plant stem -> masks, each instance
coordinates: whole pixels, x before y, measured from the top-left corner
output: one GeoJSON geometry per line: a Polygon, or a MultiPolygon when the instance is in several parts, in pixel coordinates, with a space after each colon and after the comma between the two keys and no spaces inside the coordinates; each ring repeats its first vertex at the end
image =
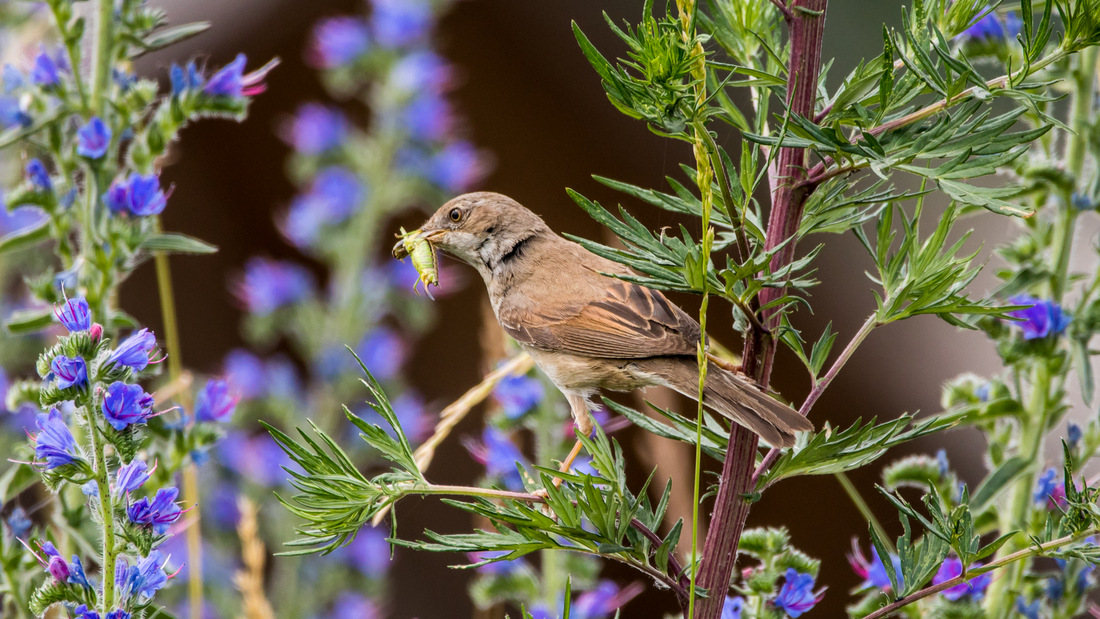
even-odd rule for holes
{"type": "MultiPolygon", "coordinates": [[[[560,444],[556,430],[559,425],[557,412],[552,404],[544,400],[539,406],[536,412],[534,435],[536,461],[548,463],[560,455],[558,448],[560,444]]],[[[552,549],[540,551],[542,600],[549,608],[553,608],[565,590],[565,579],[569,576],[565,572],[562,553],[552,549]]]]}
{"type": "MultiPolygon", "coordinates": [[[[178,323],[168,254],[158,251],[154,256],[159,297],[168,350],[167,361],[170,384],[179,384],[183,373],[178,323]]],[[[192,518],[192,523],[187,529],[187,544],[189,568],[188,593],[191,619],[201,619],[203,606],[203,562],[200,512],[196,509],[192,518]]],[[[183,500],[190,505],[199,505],[200,496],[197,469],[192,461],[183,467],[183,500]]],[[[179,392],[179,400],[185,411],[191,409],[190,390],[184,389],[179,392]]],[[[161,233],[161,224],[159,217],[154,222],[155,233],[161,233]]]]}
{"type": "Polygon", "coordinates": [[[1079,534],[1064,537],[1039,545],[1020,550],[983,566],[970,569],[956,577],[939,584],[918,591],[892,603],[868,615],[863,619],[882,619],[893,614],[905,606],[919,600],[959,585],[979,575],[990,572],[1023,559],[1041,555],[1058,548],[1081,540],[1089,536],[1097,534],[1100,530],[1093,529],[1079,534]]]}
{"type": "Polygon", "coordinates": [[[107,612],[113,609],[115,597],[115,575],[116,551],[113,498],[109,484],[104,446],[99,439],[100,430],[95,415],[95,398],[89,394],[84,398],[83,407],[85,413],[94,461],[94,473],[99,495],[103,532],[102,549],[103,591],[100,610],[101,616],[106,616],[107,612]]]}
{"type": "Polygon", "coordinates": [[[859,512],[870,524],[874,529],[879,538],[885,543],[892,552],[897,552],[892,538],[886,532],[884,528],[862,497],[857,489],[845,473],[841,472],[833,474],[859,512]]]}
{"type": "MultiPolygon", "coordinates": [[[[738,544],[750,507],[743,495],[748,492],[757,453],[757,436],[739,425],[733,425],[715,500],[715,509],[704,547],[703,559],[699,569],[699,584],[708,590],[708,597],[701,601],[693,617],[697,619],[716,619],[720,616],[737,557],[738,544]]],[[[788,108],[795,114],[810,118],[814,112],[821,59],[821,45],[828,0],[793,0],[785,17],[790,35],[790,64],[788,74],[788,108]]],[[[772,174],[775,191],[767,231],[766,250],[773,249],[796,234],[809,189],[796,186],[805,178],[807,152],[801,149],[781,148],[772,174]]],[[[754,328],[746,338],[742,363],[744,371],[762,385],[767,385],[774,353],[766,332],[754,328]]],[[[770,265],[774,272],[789,264],[794,257],[795,243],[790,242],[777,252],[770,265]]],[[[768,288],[761,293],[760,306],[764,306],[784,294],[783,290],[768,288]]],[[[764,323],[773,329],[779,323],[778,308],[764,311],[764,323]]]]}
{"type": "MultiPolygon", "coordinates": [[[[19,581],[15,572],[16,563],[9,561],[3,561],[3,569],[8,585],[7,593],[10,597],[15,609],[17,619],[24,619],[27,615],[27,610],[29,606],[23,596],[19,581]]],[[[4,611],[4,606],[0,603],[0,612],[4,611]]]]}
{"type": "MultiPolygon", "coordinates": [[[[872,313],[842,351],[831,367],[821,379],[815,381],[813,388],[799,409],[799,414],[806,417],[814,405],[861,344],[875,327],[880,325],[876,314],[872,313]]],[[[768,470],[778,457],[780,450],[773,447],[767,454],[752,475],[752,485],[756,485],[761,475],[768,470]]],[[[884,299],[885,304],[889,299],[884,299]]]]}
{"type": "MultiPolygon", "coordinates": [[[[96,41],[92,66],[92,79],[90,105],[93,114],[102,114],[104,110],[103,99],[108,87],[111,73],[112,54],[114,43],[112,30],[114,19],[114,0],[97,0],[96,41]]],[[[74,71],[79,69],[74,66],[74,71]]]]}

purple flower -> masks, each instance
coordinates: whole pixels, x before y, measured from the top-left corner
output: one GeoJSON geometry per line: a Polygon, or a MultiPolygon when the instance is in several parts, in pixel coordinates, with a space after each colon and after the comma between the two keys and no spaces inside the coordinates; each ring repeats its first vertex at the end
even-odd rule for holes
{"type": "Polygon", "coordinates": [[[290,262],[281,262],[260,258],[253,258],[247,263],[243,277],[237,287],[236,294],[245,304],[250,312],[262,315],[266,315],[279,308],[297,301],[309,295],[313,288],[313,278],[305,268],[290,262]]]}
{"type": "Polygon", "coordinates": [[[203,88],[203,93],[210,96],[224,96],[236,98],[252,96],[262,93],[266,90],[266,86],[262,83],[268,72],[275,67],[275,63],[269,63],[260,69],[250,74],[244,74],[244,70],[247,60],[245,54],[238,54],[233,61],[212,75],[203,88]]]}
{"type": "Polygon", "coordinates": [[[1016,601],[1015,608],[1018,613],[1027,619],[1040,619],[1040,613],[1041,607],[1040,600],[1036,599],[1030,604],[1026,604],[1024,596],[1018,596],[1016,601]]]}
{"type": "Polygon", "coordinates": [[[72,555],[70,567],[71,569],[71,573],[68,579],[68,584],[75,584],[83,587],[86,589],[92,589],[92,586],[87,577],[80,558],[76,555],[72,555]]]}
{"type": "Polygon", "coordinates": [[[285,140],[301,153],[309,155],[316,155],[339,147],[346,138],[348,131],[348,122],[344,114],[333,108],[315,103],[308,103],[299,109],[292,122],[288,123],[283,132],[285,140]]]}
{"type": "Polygon", "coordinates": [[[219,457],[218,461],[244,478],[262,486],[269,487],[286,481],[286,476],[281,467],[290,466],[292,462],[286,454],[274,441],[271,436],[266,433],[249,436],[238,431],[229,434],[217,444],[219,457]]]}
{"type": "Polygon", "coordinates": [[[121,599],[125,600],[135,596],[148,600],[167,583],[168,577],[164,570],[164,565],[168,559],[159,552],[154,550],[147,557],[143,558],[135,565],[129,566],[125,559],[119,558],[116,563],[116,588],[120,593],[121,599]]]}
{"type": "Polygon", "coordinates": [[[525,486],[522,477],[517,468],[517,462],[522,463],[526,461],[518,448],[505,433],[491,426],[486,426],[483,431],[481,441],[466,441],[465,446],[475,460],[485,466],[487,477],[498,480],[509,490],[523,490],[525,486]]]}
{"type": "Polygon", "coordinates": [[[27,515],[24,509],[20,505],[15,505],[6,518],[5,521],[11,531],[13,537],[22,540],[26,540],[29,533],[33,527],[33,523],[27,515]]]}
{"type": "Polygon", "coordinates": [[[56,581],[60,583],[66,583],[71,573],[67,562],[59,556],[54,556],[49,559],[47,570],[56,581]]]}
{"type": "MultiPolygon", "coordinates": [[[[943,591],[942,596],[951,601],[956,601],[969,594],[974,601],[981,601],[992,579],[991,574],[987,573],[975,577],[943,591]]],[[[939,585],[961,575],[963,571],[962,561],[952,555],[945,560],[933,579],[933,585],[939,585]]],[[[975,568],[981,567],[983,563],[977,562],[970,567],[975,568]]]]}
{"type": "Polygon", "coordinates": [[[1022,22],[1019,17],[1012,13],[1007,14],[1003,23],[995,12],[991,11],[982,18],[965,30],[961,36],[967,39],[982,42],[1002,41],[1010,38],[1014,38],[1022,31],[1022,22]]]}
{"type": "MultiPolygon", "coordinates": [[[[852,553],[847,555],[848,561],[854,572],[864,580],[863,586],[872,586],[884,591],[890,591],[892,586],[883,563],[875,547],[871,548],[872,560],[868,561],[859,546],[857,540],[853,537],[852,544],[852,553]]],[[[891,555],[891,560],[897,577],[899,581],[899,586],[904,587],[904,582],[902,578],[900,560],[899,556],[891,555]]]]}
{"type": "Polygon", "coordinates": [[[390,48],[404,46],[424,39],[430,31],[433,21],[433,16],[429,3],[423,0],[374,0],[371,19],[374,38],[380,45],[390,48]]]}
{"type": "Polygon", "coordinates": [[[526,376],[508,375],[498,382],[492,393],[493,397],[502,408],[507,418],[514,420],[519,418],[539,404],[544,396],[544,389],[542,384],[539,380],[526,376]]]}
{"type": "Polygon", "coordinates": [[[36,189],[46,191],[52,191],[53,186],[48,172],[44,164],[39,159],[35,158],[29,161],[25,169],[25,174],[27,178],[36,189]]]}
{"type": "Polygon", "coordinates": [[[370,38],[367,26],[358,18],[345,16],[320,20],[314,28],[311,48],[308,57],[309,62],[319,68],[329,69],[341,67],[350,64],[367,52],[370,46],[370,38]]]}
{"type": "Polygon", "coordinates": [[[1083,433],[1082,429],[1077,423],[1069,422],[1067,429],[1067,443],[1070,449],[1075,449],[1082,439],[1083,433]]]}
{"type": "Polygon", "coordinates": [[[445,190],[452,193],[468,190],[485,175],[487,165],[483,158],[470,143],[463,141],[458,141],[446,145],[428,161],[426,173],[428,179],[445,190]]]}
{"type": "Polygon", "coordinates": [[[225,422],[231,417],[240,398],[230,394],[229,385],[225,380],[212,379],[207,382],[199,393],[195,407],[196,420],[204,422],[225,422]]]}
{"type": "Polygon", "coordinates": [[[53,408],[47,413],[39,413],[36,417],[36,425],[39,431],[34,438],[35,442],[35,459],[40,460],[45,460],[45,469],[51,469],[66,465],[75,461],[75,441],[73,436],[64,421],[61,413],[57,408],[53,408]]]}
{"type": "Polygon", "coordinates": [[[302,388],[297,369],[291,361],[284,356],[276,356],[268,361],[264,367],[269,397],[292,401],[301,400],[302,396],[301,392],[302,388]]]}
{"type": "Polygon", "coordinates": [[[66,389],[71,387],[82,388],[87,385],[87,367],[84,359],[79,356],[71,358],[60,354],[51,361],[50,366],[52,373],[55,376],[58,389],[66,389]]]}
{"type": "Polygon", "coordinates": [[[387,532],[382,529],[371,527],[365,527],[360,530],[351,543],[342,551],[344,560],[367,578],[378,579],[385,576],[390,566],[390,548],[387,539],[387,532]]]}
{"type": "Polygon", "coordinates": [[[204,81],[203,77],[195,65],[194,61],[190,61],[185,67],[175,64],[170,67],[170,74],[171,92],[173,96],[177,96],[183,92],[199,88],[203,85],[204,81]]]}
{"type": "Polygon", "coordinates": [[[132,615],[128,612],[120,608],[116,608],[108,613],[105,619],[131,619],[132,615]]]}
{"type": "Polygon", "coordinates": [[[110,144],[112,135],[111,129],[97,116],[93,116],[89,121],[77,130],[77,154],[90,159],[98,159],[103,157],[106,153],[110,144]]]}
{"type": "Polygon", "coordinates": [[[1022,329],[1024,340],[1032,340],[1063,333],[1070,322],[1070,317],[1064,313],[1061,307],[1055,302],[1025,295],[1021,295],[1012,298],[1008,301],[1013,305],[1024,305],[1031,306],[1024,309],[1010,312],[1006,315],[1022,320],[1011,324],[1022,329]]]}
{"type": "Polygon", "coordinates": [[[81,296],[70,299],[66,299],[64,303],[55,306],[55,314],[61,324],[71,333],[90,330],[91,326],[91,317],[88,304],[85,297],[81,296]]]}
{"type": "Polygon", "coordinates": [[[74,609],[76,619],[99,619],[99,614],[94,610],[89,609],[86,604],[81,604],[74,609]]]}
{"type": "Polygon", "coordinates": [[[773,602],[776,607],[782,610],[793,619],[812,609],[823,596],[823,590],[816,593],[812,590],[814,586],[814,578],[811,574],[799,572],[793,568],[788,568],[785,575],[785,580],[773,602]]]}
{"type": "Polygon", "coordinates": [[[131,385],[121,382],[114,382],[108,388],[102,406],[102,411],[109,424],[116,430],[122,430],[132,424],[145,424],[152,415],[152,409],[154,402],[152,396],[144,392],[140,385],[131,385]]]}
{"type": "Polygon", "coordinates": [[[45,51],[41,51],[34,59],[34,65],[30,74],[30,79],[32,83],[42,86],[49,87],[60,84],[60,74],[64,66],[59,66],[58,62],[45,51]]]}
{"type": "Polygon", "coordinates": [[[1057,503],[1059,496],[1064,503],[1065,492],[1063,482],[1063,478],[1055,468],[1048,468],[1037,481],[1036,489],[1034,493],[1033,498],[1035,503],[1057,503]]]}
{"type": "Polygon", "coordinates": [[[380,327],[368,333],[361,341],[356,351],[360,358],[375,378],[381,381],[389,380],[397,375],[407,355],[407,347],[405,343],[397,333],[391,329],[384,327],[380,327]]]}
{"type": "Polygon", "coordinates": [[[300,247],[307,247],[317,242],[322,226],[338,224],[346,220],[366,199],[367,189],[352,172],[344,168],[335,166],[321,170],[311,185],[309,192],[297,198],[292,204],[283,229],[287,237],[300,247]]]}
{"type": "Polygon", "coordinates": [[[569,617],[579,619],[598,619],[610,616],[641,591],[638,587],[632,585],[622,589],[610,580],[600,580],[594,589],[584,592],[571,604],[569,617]]]}
{"type": "Polygon", "coordinates": [[[452,72],[446,61],[436,54],[430,51],[422,50],[404,56],[391,68],[390,81],[395,87],[407,93],[433,92],[438,93],[444,91],[452,79],[452,72]]]}
{"type": "Polygon", "coordinates": [[[741,619],[744,603],[744,599],[739,596],[734,597],[726,596],[721,616],[721,619],[741,619]]]}
{"type": "Polygon", "coordinates": [[[131,522],[139,525],[150,526],[157,535],[164,534],[170,525],[177,521],[183,512],[175,501],[179,492],[176,487],[159,489],[151,502],[147,496],[131,504],[127,510],[127,514],[131,522]]]}
{"type": "Polygon", "coordinates": [[[400,118],[402,125],[413,139],[425,142],[433,142],[441,140],[449,134],[454,124],[453,114],[449,101],[437,93],[425,91],[408,103],[400,118]]]}
{"type": "Polygon", "coordinates": [[[333,606],[332,611],[326,616],[332,619],[341,619],[353,617],[357,619],[377,619],[382,616],[376,605],[369,599],[359,594],[351,592],[343,592],[338,597],[333,606]]]}
{"type": "Polygon", "coordinates": [[[248,351],[241,349],[234,349],[226,356],[223,369],[226,380],[232,391],[239,394],[242,399],[248,400],[260,397],[266,392],[266,380],[264,364],[260,358],[248,351]]]}
{"type": "Polygon", "coordinates": [[[11,128],[17,126],[24,127],[29,127],[32,123],[32,119],[26,111],[18,99],[14,97],[0,97],[0,125],[5,129],[11,128]]]}
{"type": "Polygon", "coordinates": [[[116,483],[112,494],[117,498],[135,491],[141,487],[149,478],[149,473],[148,468],[145,462],[141,460],[135,460],[128,464],[120,467],[116,475],[116,483]]]}
{"type": "Polygon", "coordinates": [[[103,197],[105,203],[112,212],[118,214],[129,213],[135,216],[150,216],[162,213],[166,206],[167,196],[161,187],[159,179],[155,174],[145,175],[131,173],[125,180],[119,179],[114,180],[103,197]]]}
{"type": "Polygon", "coordinates": [[[40,209],[30,207],[16,208],[10,211],[3,207],[2,200],[2,196],[0,196],[0,234],[22,230],[38,224],[46,217],[40,209]]]}
{"type": "Polygon", "coordinates": [[[118,365],[128,367],[136,371],[142,371],[151,363],[157,362],[150,360],[150,354],[156,347],[156,336],[146,328],[143,328],[132,334],[117,347],[107,360],[107,366],[118,365]]]}

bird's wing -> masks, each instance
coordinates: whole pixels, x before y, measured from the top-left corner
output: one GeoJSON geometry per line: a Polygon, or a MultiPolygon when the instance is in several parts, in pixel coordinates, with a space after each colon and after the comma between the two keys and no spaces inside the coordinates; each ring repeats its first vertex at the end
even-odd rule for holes
{"type": "Polygon", "coordinates": [[[698,324],[685,312],[671,303],[659,292],[624,281],[606,278],[603,294],[590,301],[549,308],[544,305],[504,312],[498,316],[505,331],[519,342],[538,348],[597,358],[644,358],[656,356],[695,354],[700,335],[698,324]]]}

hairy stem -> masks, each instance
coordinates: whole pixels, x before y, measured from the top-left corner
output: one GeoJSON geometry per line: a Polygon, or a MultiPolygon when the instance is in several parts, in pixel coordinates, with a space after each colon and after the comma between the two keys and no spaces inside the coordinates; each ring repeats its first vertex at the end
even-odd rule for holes
{"type": "MultiPolygon", "coordinates": [[[[750,507],[743,496],[749,489],[757,452],[757,436],[739,425],[733,425],[715,500],[715,509],[703,552],[703,561],[699,568],[699,584],[708,590],[708,597],[700,602],[693,617],[700,619],[715,619],[720,616],[725,596],[736,561],[738,544],[750,507]]],[[[788,76],[788,106],[791,112],[806,117],[813,116],[821,58],[821,45],[828,0],[792,0],[785,15],[790,35],[790,58],[788,76]]],[[[772,172],[775,190],[768,226],[766,249],[773,249],[795,234],[798,228],[808,191],[796,185],[805,178],[806,150],[781,148],[772,172]]],[[[746,340],[742,363],[744,371],[763,385],[767,386],[774,353],[768,334],[754,328],[746,340]]],[[[773,272],[789,264],[794,256],[794,243],[787,243],[773,258],[771,266],[773,272]]],[[[765,306],[783,294],[780,289],[767,289],[761,293],[760,305],[765,306]]],[[[765,310],[764,323],[773,328],[779,322],[778,309],[765,310]]]]}
{"type": "Polygon", "coordinates": [[[102,546],[102,556],[103,584],[100,611],[102,617],[113,609],[115,598],[115,566],[117,555],[116,550],[113,497],[110,488],[105,455],[105,445],[100,442],[100,430],[95,415],[95,398],[89,394],[84,398],[83,407],[86,417],[91,449],[94,459],[94,477],[99,492],[100,514],[103,529],[102,546]]]}
{"type": "MultiPolygon", "coordinates": [[[[97,8],[96,27],[97,27],[92,68],[92,82],[90,104],[92,114],[102,114],[104,110],[103,102],[109,83],[111,72],[112,54],[114,46],[113,32],[114,16],[114,0],[97,0],[97,8]]],[[[74,64],[74,72],[79,69],[74,64]]]]}
{"type": "Polygon", "coordinates": [[[1040,545],[1034,545],[1005,556],[984,566],[972,568],[954,578],[926,588],[904,597],[868,615],[863,619],[882,619],[892,615],[905,606],[917,601],[966,582],[974,577],[1032,557],[1042,555],[1048,552],[1084,539],[1100,532],[1096,529],[1070,536],[1066,536],[1040,545]]]}

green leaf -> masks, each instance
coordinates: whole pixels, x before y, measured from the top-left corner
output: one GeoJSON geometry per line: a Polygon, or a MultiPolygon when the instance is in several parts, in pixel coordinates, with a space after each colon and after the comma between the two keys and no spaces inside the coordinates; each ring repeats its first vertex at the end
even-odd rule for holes
{"type": "Polygon", "coordinates": [[[941,189],[953,199],[961,203],[983,207],[997,214],[1021,217],[1029,217],[1035,212],[1032,208],[1007,201],[1003,198],[1013,197],[1020,193],[1020,188],[1014,186],[1004,187],[980,187],[948,179],[938,179],[938,183],[941,189]]]}
{"type": "Polygon", "coordinates": [[[194,22],[173,27],[161,29],[154,32],[145,38],[142,42],[142,46],[148,51],[159,49],[168,46],[195,36],[205,31],[211,27],[211,22],[194,22]]]}
{"type": "Polygon", "coordinates": [[[180,234],[154,234],[145,238],[138,248],[151,252],[159,252],[183,254],[209,254],[217,252],[217,247],[195,238],[180,234]]]}
{"type": "Polygon", "coordinates": [[[6,328],[13,334],[29,333],[38,331],[50,325],[54,320],[54,315],[52,309],[47,308],[43,309],[37,309],[19,310],[11,313],[9,318],[5,324],[6,328]]]}
{"type": "Polygon", "coordinates": [[[1011,482],[1017,478],[1015,477],[1031,463],[1019,455],[1004,462],[986,478],[976,490],[971,501],[971,507],[976,511],[980,511],[1006,487],[1011,482]]]}
{"type": "Polygon", "coordinates": [[[18,250],[36,244],[49,238],[49,228],[50,220],[47,218],[36,224],[11,233],[0,238],[0,254],[18,250]]]}

